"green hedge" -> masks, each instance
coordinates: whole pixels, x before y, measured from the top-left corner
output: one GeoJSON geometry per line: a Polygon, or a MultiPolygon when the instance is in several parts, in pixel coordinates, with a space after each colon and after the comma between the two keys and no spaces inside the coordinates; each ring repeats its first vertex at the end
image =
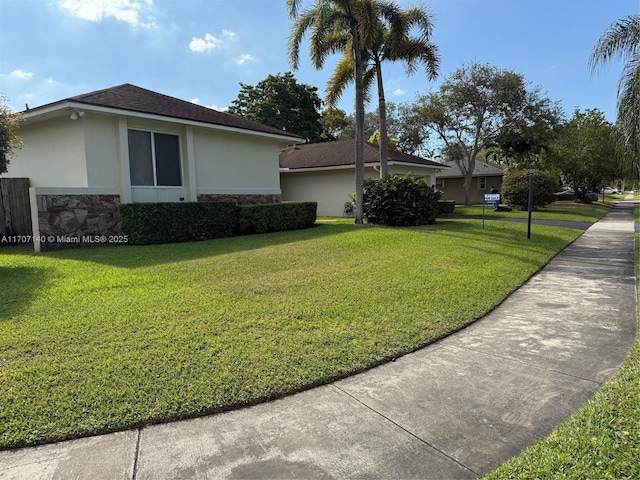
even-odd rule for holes
{"type": "Polygon", "coordinates": [[[232,202],[221,201],[208,203],[198,202],[172,203],[137,203],[121,205],[120,209],[123,223],[123,233],[128,236],[130,244],[150,244],[173,243],[211,239],[246,234],[307,228],[313,225],[316,219],[317,204],[313,202],[297,202],[259,205],[238,205],[232,202]]]}
{"type": "Polygon", "coordinates": [[[438,214],[454,213],[456,204],[457,203],[453,200],[439,200],[438,203],[438,214]]]}
{"type": "Polygon", "coordinates": [[[246,234],[261,233],[308,228],[315,224],[317,213],[317,202],[287,202],[275,204],[263,204],[241,205],[239,233],[246,234]]]}
{"type": "Polygon", "coordinates": [[[201,203],[191,202],[184,203],[135,203],[121,205],[120,209],[123,223],[123,233],[129,237],[129,243],[136,244],[150,244],[183,242],[233,236],[238,229],[240,213],[240,206],[230,202],[201,203]]]}
{"type": "Polygon", "coordinates": [[[391,226],[398,226],[403,227],[430,224],[434,223],[439,211],[438,201],[442,193],[434,187],[429,185],[420,177],[387,175],[378,179],[369,178],[364,180],[363,212],[369,223],[391,226]]]}

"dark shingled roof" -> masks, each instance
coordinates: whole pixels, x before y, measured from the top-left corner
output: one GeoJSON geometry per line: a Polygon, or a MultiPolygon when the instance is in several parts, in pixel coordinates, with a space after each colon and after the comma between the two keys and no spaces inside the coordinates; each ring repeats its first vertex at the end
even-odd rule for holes
{"type": "MultiPolygon", "coordinates": [[[[355,165],[355,139],[300,145],[286,149],[280,153],[280,167],[292,170],[306,168],[331,167],[355,165]]],[[[397,162],[448,168],[446,165],[421,158],[417,156],[407,154],[393,149],[389,149],[388,162],[397,162]]],[[[364,150],[364,164],[379,164],[379,150],[377,145],[365,143],[364,150]]]]}
{"type": "Polygon", "coordinates": [[[118,109],[179,119],[194,121],[265,133],[291,137],[300,140],[299,136],[276,128],[248,120],[240,116],[222,112],[162,94],[129,84],[123,84],[118,86],[79,95],[46,105],[30,109],[29,112],[67,102],[73,102],[96,106],[118,109]]]}

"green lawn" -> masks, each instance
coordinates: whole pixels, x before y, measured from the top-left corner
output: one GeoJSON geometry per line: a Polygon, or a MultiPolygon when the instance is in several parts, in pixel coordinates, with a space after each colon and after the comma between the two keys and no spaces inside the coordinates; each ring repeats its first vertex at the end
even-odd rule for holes
{"type": "MultiPolygon", "coordinates": [[[[591,204],[582,204],[571,201],[556,201],[547,207],[532,211],[532,219],[577,221],[584,222],[595,222],[607,214],[612,207],[611,203],[602,203],[598,202],[591,204]]],[[[485,214],[486,218],[528,218],[528,212],[516,210],[509,212],[494,211],[492,205],[485,206],[485,214]]],[[[464,206],[462,205],[456,205],[454,213],[464,215],[483,215],[483,205],[464,206]]]]}
{"type": "Polygon", "coordinates": [[[0,248],[0,448],[16,447],[216,412],[273,398],[357,372],[428,344],[484,315],[580,234],[577,230],[537,226],[532,240],[526,241],[526,225],[495,221],[483,231],[475,220],[439,220],[436,225],[411,230],[352,225],[352,221],[332,219],[306,230],[170,245],[90,248],[35,254],[26,247],[0,248]]]}
{"type": "MultiPolygon", "coordinates": [[[[485,478],[494,480],[515,479],[640,479],[640,329],[631,352],[616,374],[586,405],[558,427],[551,435],[525,450],[522,454],[503,464],[485,478]]],[[[636,234],[636,276],[640,275],[640,235],[636,234]]]]}

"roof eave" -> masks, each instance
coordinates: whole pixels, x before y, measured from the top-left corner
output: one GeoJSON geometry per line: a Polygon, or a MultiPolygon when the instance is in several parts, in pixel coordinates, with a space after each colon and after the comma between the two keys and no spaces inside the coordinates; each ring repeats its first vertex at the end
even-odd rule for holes
{"type": "MultiPolygon", "coordinates": [[[[280,168],[280,172],[286,172],[290,173],[305,172],[324,171],[337,170],[344,170],[355,169],[355,165],[352,164],[350,165],[322,166],[323,167],[303,167],[299,168],[283,167],[280,168]]],[[[365,167],[369,167],[374,166],[371,164],[366,164],[365,167]]]]}
{"type": "Polygon", "coordinates": [[[257,136],[276,139],[285,141],[289,143],[296,143],[300,144],[305,143],[305,139],[295,136],[285,134],[281,135],[273,133],[256,130],[186,119],[178,117],[140,112],[119,108],[99,106],[82,102],[66,100],[41,107],[33,108],[22,112],[25,124],[27,124],[41,120],[46,120],[63,116],[67,112],[78,110],[109,115],[116,115],[140,118],[158,121],[169,121],[186,125],[225,131],[243,134],[249,134],[257,136]]]}
{"type": "Polygon", "coordinates": [[[423,168],[438,169],[442,167],[446,168],[450,168],[450,167],[442,165],[429,165],[425,164],[408,162],[396,160],[388,160],[388,165],[392,165],[407,166],[423,168]]]}
{"type": "MultiPolygon", "coordinates": [[[[319,171],[336,170],[355,169],[355,164],[343,164],[341,165],[320,166],[312,167],[300,167],[298,168],[284,167],[279,168],[281,172],[302,172],[319,171]]],[[[438,169],[438,166],[426,165],[422,164],[397,161],[388,161],[388,165],[393,165],[411,167],[433,169],[438,169]]],[[[380,167],[380,162],[368,162],[363,166],[376,169],[380,167]]]]}

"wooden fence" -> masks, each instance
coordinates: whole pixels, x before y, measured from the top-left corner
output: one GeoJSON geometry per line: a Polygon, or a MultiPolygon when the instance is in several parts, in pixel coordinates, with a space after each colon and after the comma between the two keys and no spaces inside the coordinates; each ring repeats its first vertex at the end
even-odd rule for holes
{"type": "Polygon", "coordinates": [[[32,232],[30,203],[29,192],[30,183],[28,178],[0,178],[0,237],[31,236],[32,232]]]}

